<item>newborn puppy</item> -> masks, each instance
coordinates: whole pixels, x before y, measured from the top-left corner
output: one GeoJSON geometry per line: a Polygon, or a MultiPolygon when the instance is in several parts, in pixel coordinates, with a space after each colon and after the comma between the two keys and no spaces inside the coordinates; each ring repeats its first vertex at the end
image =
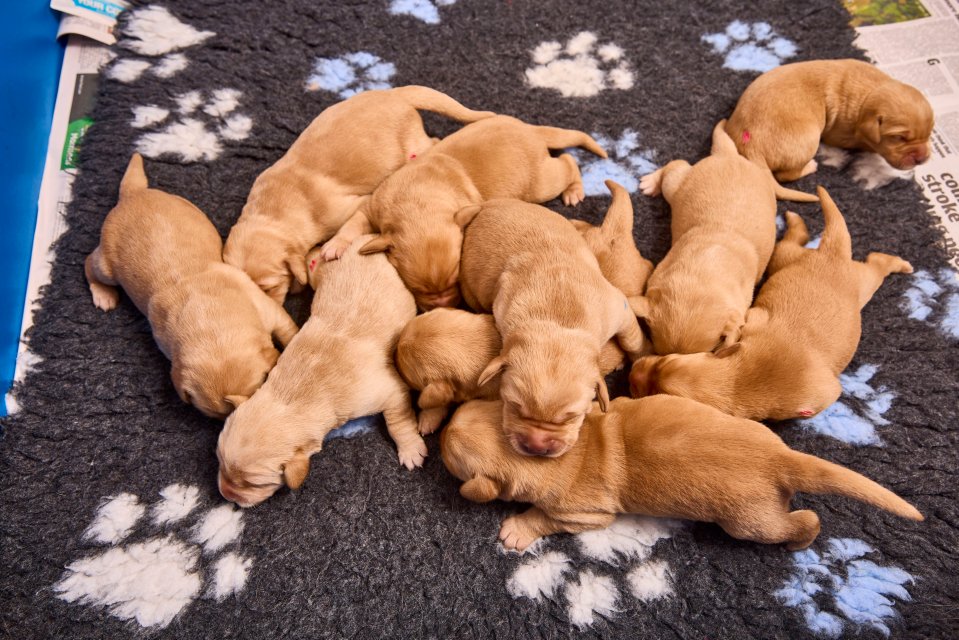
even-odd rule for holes
{"type": "Polygon", "coordinates": [[[295,490],[301,486],[308,472],[310,456],[320,451],[326,434],[352,419],[383,412],[388,432],[397,446],[400,463],[410,469],[421,466],[428,450],[418,432],[408,390],[394,368],[391,357],[400,331],[416,313],[414,300],[384,256],[360,256],[354,246],[338,262],[318,264],[314,271],[315,296],[311,308],[312,315],[284,352],[265,385],[231,415],[219,437],[218,448],[220,494],[246,508],[263,501],[284,484],[295,490]]]}
{"type": "Polygon", "coordinates": [[[436,144],[429,154],[397,171],[377,187],[371,198],[325,246],[323,254],[326,259],[335,259],[358,234],[378,230],[380,234],[361,248],[363,254],[385,251],[423,310],[444,306],[455,307],[460,299],[458,280],[463,230],[479,209],[478,204],[494,198],[513,198],[533,202],[545,202],[562,194],[564,205],[576,205],[584,198],[584,191],[578,165],[569,153],[551,158],[549,150],[581,146],[605,159],[606,153],[592,138],[582,132],[527,124],[509,116],[496,116],[469,125],[436,144]]]}
{"type": "Polygon", "coordinates": [[[605,409],[609,398],[599,361],[603,345],[615,336],[623,350],[634,359],[642,352],[643,335],[624,295],[604,278],[597,262],[583,238],[564,217],[540,206],[513,200],[493,200],[485,203],[465,232],[460,278],[465,301],[474,309],[493,313],[503,344],[500,354],[489,362],[477,381],[480,387],[502,373],[500,393],[504,403],[503,427],[517,451],[531,456],[561,456],[575,442],[584,416],[596,395],[605,409]]]}
{"type": "Polygon", "coordinates": [[[788,230],[776,248],[769,267],[769,276],[747,316],[740,343],[713,353],[642,358],[634,364],[629,378],[633,396],[661,393],[683,396],[711,405],[731,415],[758,420],[779,420],[812,416],[832,404],[842,393],[837,377],[851,361],[861,336],[861,310],[890,273],[912,273],[911,265],[900,258],[880,253],[870,253],[864,263],[852,260],[851,241],[843,217],[824,188],[819,188],[826,227],[818,250],[803,248],[810,237],[799,215],[787,212],[788,230]]]}
{"type": "Polygon", "coordinates": [[[606,414],[594,411],[588,415],[579,440],[567,454],[557,460],[517,456],[500,430],[502,411],[499,402],[473,401],[459,408],[441,436],[441,455],[448,470],[464,483],[459,490],[462,496],[477,503],[500,499],[531,503],[531,509],[503,520],[498,536],[505,548],[522,551],[542,536],[563,532],[577,533],[609,526],[620,512],[715,522],[734,538],[771,544],[784,543],[791,550],[806,548],[820,532],[820,520],[813,510],[790,511],[790,500],[796,491],[849,496],[911,520],[924,520],[918,510],[887,489],[849,469],[792,449],[763,424],[729,416],[715,409],[687,399],[665,396],[638,399],[616,398],[606,414]]]}
{"type": "Polygon", "coordinates": [[[424,131],[418,109],[432,111],[466,123],[489,117],[494,113],[469,110],[445,94],[421,86],[407,86],[393,89],[366,91],[326,109],[307,127],[282,158],[256,178],[239,220],[230,233],[224,253],[225,261],[246,271],[260,287],[278,302],[282,302],[290,288],[297,292],[308,281],[303,258],[311,247],[330,238],[368,197],[382,180],[411,160],[425,153],[435,142],[424,131]]]}
{"type": "Polygon", "coordinates": [[[674,161],[641,179],[641,188],[646,195],[662,194],[671,206],[672,247],[647,282],[646,295],[630,298],[634,312],[647,322],[655,352],[660,354],[705,352],[737,341],[757,283],[765,270],[775,244],[776,197],[815,201],[815,196],[781,188],[769,173],[739,155],[720,122],[714,129],[711,155],[692,166],[681,160],[674,161]]]}
{"type": "MultiPolygon", "coordinates": [[[[477,382],[485,367],[502,351],[502,341],[491,314],[476,314],[461,310],[438,308],[418,316],[409,322],[400,335],[395,356],[398,370],[409,386],[419,391],[419,431],[424,435],[435,431],[445,417],[450,404],[464,402],[475,398],[499,399],[499,380],[494,378],[481,387],[477,382]]],[[[600,371],[603,376],[622,366],[624,354],[615,341],[608,341],[602,348],[599,358],[600,371]]]]}
{"type": "Polygon", "coordinates": [[[633,236],[634,214],[629,192],[619,184],[611,180],[606,180],[605,184],[612,194],[612,201],[601,226],[594,226],[581,220],[571,220],[574,226],[578,229],[597,260],[603,274],[610,283],[629,297],[642,295],[647,281],[653,269],[652,262],[643,258],[636,246],[633,236]]]}
{"type": "Polygon", "coordinates": [[[929,159],[929,139],[933,126],[933,111],[925,97],[916,88],[895,80],[869,63],[855,60],[820,60],[786,64],[763,74],[746,88],[726,126],[740,153],[762,167],[768,167],[779,181],[794,181],[817,170],[814,158],[820,142],[836,147],[868,150],[879,154],[896,169],[909,169],[929,159]]]}
{"type": "Polygon", "coordinates": [[[160,350],[172,361],[172,380],[180,397],[209,417],[223,418],[261,386],[278,357],[271,335],[285,346],[298,330],[294,322],[279,305],[267,297],[243,272],[222,262],[220,236],[206,216],[187,200],[149,187],[140,154],[133,155],[121,182],[118,203],[103,222],[99,246],[85,260],[85,273],[96,306],[106,312],[116,307],[119,297],[116,285],[123,288],[140,311],[147,316],[160,350]]]}

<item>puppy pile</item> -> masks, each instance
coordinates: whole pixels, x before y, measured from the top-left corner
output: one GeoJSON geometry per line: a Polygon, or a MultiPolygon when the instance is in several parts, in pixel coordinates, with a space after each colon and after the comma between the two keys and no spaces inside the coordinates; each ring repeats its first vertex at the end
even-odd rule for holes
{"type": "Polygon", "coordinates": [[[506,548],[522,550],[544,535],[606,527],[622,512],[715,522],[733,537],[803,549],[819,535],[819,517],[810,510],[790,511],[794,491],[847,495],[912,520],[923,520],[918,510],[888,490],[851,470],[790,449],[760,421],[814,416],[840,397],[838,377],[854,356],[860,337],[860,311],[890,273],[911,273],[909,262],[878,252],[856,262],[842,213],[822,187],[815,196],[779,185],[814,172],[818,144],[873,151],[901,170],[926,161],[933,114],[922,94],[860,61],[842,60],[791,63],[762,75],[745,91],[730,118],[715,125],[711,154],[694,165],[676,159],[641,180],[643,194],[666,197],[672,212],[672,248],[656,268],[635,247],[629,192],[608,180],[612,202],[601,227],[570,220],[539,205],[558,197],[569,207],[585,197],[578,164],[564,149],[579,146],[605,159],[607,153],[584,132],[528,124],[508,116],[473,110],[430,88],[414,86],[362,93],[322,111],[279,161],[259,176],[225,245],[205,215],[184,199],[148,187],[141,157],[134,155],[121,182],[119,202],[104,221],[99,245],[86,260],[85,270],[95,306],[107,311],[117,306],[119,284],[150,321],[159,348],[172,362],[171,378],[182,400],[211,417],[227,418],[217,446],[220,493],[245,508],[263,502],[284,485],[299,489],[327,434],[353,418],[382,412],[403,466],[420,467],[428,451],[423,436],[434,432],[459,403],[440,439],[443,461],[470,501],[519,500],[534,506],[503,521],[499,537],[506,548]],[[804,248],[809,236],[802,218],[789,211],[785,236],[776,244],[776,199],[821,203],[826,226],[819,249],[804,248]],[[314,288],[310,319],[299,330],[281,306],[288,292],[314,288]],[[466,124],[442,141],[427,136],[418,110],[430,110],[466,124]],[[610,400],[604,377],[629,357],[632,398],[610,400]]]}

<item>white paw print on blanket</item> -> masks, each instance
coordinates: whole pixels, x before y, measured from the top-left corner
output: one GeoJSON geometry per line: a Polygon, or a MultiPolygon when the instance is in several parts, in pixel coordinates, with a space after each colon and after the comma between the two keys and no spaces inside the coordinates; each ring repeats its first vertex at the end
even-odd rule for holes
{"type": "Polygon", "coordinates": [[[507,582],[507,590],[514,599],[524,597],[543,604],[545,599],[565,607],[570,623],[581,629],[594,625],[597,615],[609,619],[620,611],[624,598],[632,597],[642,603],[673,596],[674,588],[668,564],[663,560],[649,559],[657,542],[670,537],[679,522],[633,515],[622,515],[609,528],[577,534],[574,539],[586,563],[598,561],[614,571],[609,572],[591,568],[578,568],[570,557],[559,551],[543,551],[549,539],[538,540],[523,555],[533,556],[519,565],[507,582]]]}
{"type": "Polygon", "coordinates": [[[792,41],[777,34],[769,23],[764,22],[748,23],[736,20],[728,24],[724,32],[706,34],[701,37],[702,41],[712,46],[714,53],[724,55],[723,67],[737,71],[746,71],[765,72],[779,66],[783,61],[796,55],[798,48],[792,41]]]}
{"type": "Polygon", "coordinates": [[[583,31],[571,38],[564,47],[559,42],[551,41],[541,43],[530,53],[535,66],[525,70],[526,81],[531,87],[557,90],[564,97],[587,97],[594,96],[607,89],[629,90],[634,84],[634,73],[629,62],[624,56],[624,50],[613,42],[597,46],[598,38],[593,32],[583,31]]]}
{"type": "Polygon", "coordinates": [[[229,88],[221,88],[210,91],[206,99],[200,90],[187,92],[176,96],[176,112],[172,119],[170,110],[153,105],[134,106],[131,126],[146,131],[135,141],[136,150],[146,157],[174,156],[184,162],[209,161],[216,159],[222,152],[224,142],[242,141],[248,137],[253,125],[252,119],[241,113],[237,113],[241,91],[229,88]]]}
{"type": "Polygon", "coordinates": [[[395,65],[365,51],[358,51],[334,58],[320,58],[315,62],[313,72],[306,82],[306,91],[324,90],[335,93],[341,98],[345,99],[367,90],[388,89],[392,86],[389,81],[396,72],[395,65]]]}
{"type": "Polygon", "coordinates": [[[410,15],[428,24],[440,24],[440,19],[438,8],[442,6],[450,6],[458,0],[392,0],[389,7],[389,12],[394,15],[410,15]]]}
{"type": "Polygon", "coordinates": [[[609,191],[605,184],[605,180],[612,179],[621,185],[631,193],[635,192],[639,185],[639,177],[654,172],[658,167],[654,160],[655,151],[648,149],[640,149],[639,137],[636,131],[626,128],[618,139],[614,140],[598,133],[593,133],[592,137],[610,154],[607,159],[598,159],[594,156],[585,154],[579,149],[567,150],[576,158],[580,165],[585,194],[589,196],[609,196],[609,191]]]}
{"type": "Polygon", "coordinates": [[[867,151],[856,152],[821,144],[818,151],[819,158],[822,165],[848,171],[856,183],[865,190],[872,190],[886,185],[897,179],[911,180],[914,176],[914,170],[901,170],[893,168],[881,155],[867,151]]]}
{"type": "Polygon", "coordinates": [[[236,543],[243,529],[243,512],[228,503],[213,507],[191,518],[199,504],[199,489],[174,483],[160,491],[160,499],[150,508],[147,529],[154,535],[142,541],[130,542],[130,537],[140,528],[148,509],[134,494],[124,493],[108,498],[98,509],[93,522],[83,534],[84,539],[99,545],[109,545],[106,550],[86,556],[69,564],[60,580],[52,587],[59,598],[68,602],[106,608],[110,615],[125,621],[132,620],[142,627],[165,627],[199,596],[222,601],[244,589],[253,561],[234,551],[222,551],[236,543]]]}
{"type": "Polygon", "coordinates": [[[132,11],[118,42],[119,46],[132,51],[142,57],[125,57],[111,65],[106,72],[107,77],[126,83],[136,81],[146,70],[163,79],[171,77],[188,66],[188,60],[185,54],[179,51],[199,44],[216,34],[210,31],[200,31],[176,18],[166,8],[159,6],[147,6],[132,11]]]}

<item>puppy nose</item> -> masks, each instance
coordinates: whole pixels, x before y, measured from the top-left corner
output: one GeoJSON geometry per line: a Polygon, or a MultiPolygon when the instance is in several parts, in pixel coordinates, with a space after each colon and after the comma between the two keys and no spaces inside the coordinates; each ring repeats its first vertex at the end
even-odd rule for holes
{"type": "Polygon", "coordinates": [[[547,456],[551,454],[556,447],[556,440],[548,434],[537,433],[535,432],[522,435],[518,438],[518,443],[523,453],[532,456],[547,456]]]}
{"type": "Polygon", "coordinates": [[[914,159],[916,165],[922,164],[929,160],[930,155],[928,151],[922,151],[912,155],[914,159]]]}
{"type": "Polygon", "coordinates": [[[241,497],[232,489],[228,483],[224,482],[223,477],[218,477],[218,488],[222,496],[229,501],[238,503],[241,497]]]}

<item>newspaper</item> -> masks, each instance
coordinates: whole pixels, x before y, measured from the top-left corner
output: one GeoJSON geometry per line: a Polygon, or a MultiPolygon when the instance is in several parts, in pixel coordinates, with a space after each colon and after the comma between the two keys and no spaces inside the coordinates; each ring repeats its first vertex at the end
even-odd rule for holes
{"type": "Polygon", "coordinates": [[[959,0],[844,0],[859,34],[856,42],[881,69],[893,77],[916,87],[926,95],[935,113],[935,126],[930,143],[932,154],[928,162],[916,168],[915,177],[931,206],[931,211],[944,238],[944,245],[954,268],[959,272],[959,0]]]}
{"type": "Polygon", "coordinates": [[[108,45],[114,44],[116,40],[113,31],[117,17],[129,4],[123,0],[51,0],[50,4],[51,8],[63,13],[57,37],[70,34],[82,35],[108,45]]]}

